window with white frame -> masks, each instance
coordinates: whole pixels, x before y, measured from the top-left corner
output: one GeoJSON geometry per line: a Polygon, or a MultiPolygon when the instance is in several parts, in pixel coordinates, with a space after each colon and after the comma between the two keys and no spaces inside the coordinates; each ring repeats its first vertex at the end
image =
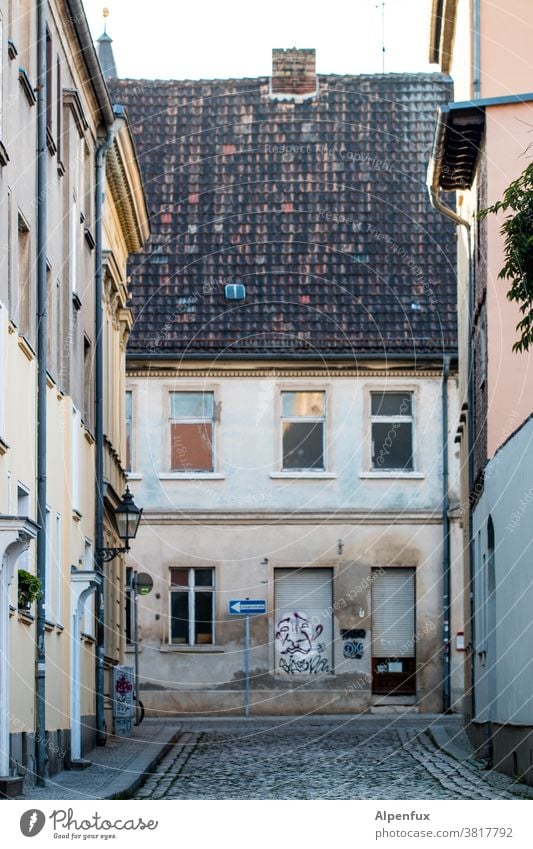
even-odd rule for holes
{"type": "Polygon", "coordinates": [[[326,418],[325,399],[326,393],[322,391],[281,391],[282,454],[282,470],[307,471],[316,471],[325,470],[325,428],[326,418]]]}
{"type": "Polygon", "coordinates": [[[62,596],[63,566],[63,549],[62,526],[61,515],[56,513],[55,531],[56,535],[55,558],[55,588],[56,592],[55,597],[55,612],[56,622],[62,624],[62,596]]]}
{"type": "MultiPolygon", "coordinates": [[[[82,630],[85,635],[92,637],[94,636],[94,626],[95,612],[94,593],[91,593],[85,604],[85,609],[82,630]]],[[[85,538],[84,547],[84,569],[90,571],[94,569],[93,550],[92,542],[85,538]]]]}
{"type": "Polygon", "coordinates": [[[45,517],[45,531],[46,535],[45,554],[45,617],[48,622],[52,622],[52,606],[53,592],[52,569],[52,555],[53,549],[51,511],[47,506],[45,517]]]}
{"type": "Polygon", "coordinates": [[[79,296],[78,265],[79,235],[79,215],[77,201],[73,197],[70,213],[70,276],[71,292],[73,296],[79,296]]]}
{"type": "Polygon", "coordinates": [[[71,491],[72,509],[79,514],[81,514],[80,483],[81,439],[81,414],[74,408],[72,408],[71,435],[71,491]]]}
{"type": "Polygon", "coordinates": [[[214,443],[215,405],[213,392],[170,392],[169,398],[170,446],[170,470],[178,472],[214,472],[214,443]]]}
{"type": "Polygon", "coordinates": [[[215,568],[193,567],[195,568],[170,568],[170,617],[169,640],[171,644],[198,645],[215,643],[215,568]]]}
{"type": "Polygon", "coordinates": [[[125,435],[126,439],[125,454],[125,467],[126,471],[131,472],[133,469],[134,458],[133,460],[133,394],[131,390],[127,390],[125,393],[125,435]]]}
{"type": "Polygon", "coordinates": [[[414,424],[413,411],[413,393],[409,391],[372,391],[371,396],[371,459],[372,469],[378,471],[414,471],[414,461],[413,428],[414,424]]]}

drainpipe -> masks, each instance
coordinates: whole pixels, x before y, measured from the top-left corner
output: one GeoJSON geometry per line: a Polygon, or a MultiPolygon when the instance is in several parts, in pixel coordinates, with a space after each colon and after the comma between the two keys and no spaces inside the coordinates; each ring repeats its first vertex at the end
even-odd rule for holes
{"type": "Polygon", "coordinates": [[[473,0],[473,88],[473,99],[480,99],[481,95],[481,72],[480,53],[481,49],[480,26],[480,0],[473,0]]]}
{"type": "Polygon", "coordinates": [[[38,786],[44,786],[47,761],[45,739],[46,741],[45,629],[46,539],[47,466],[46,446],[47,442],[47,411],[46,407],[47,379],[47,162],[47,144],[46,140],[47,124],[46,11],[46,0],[37,0],[36,6],[37,16],[37,305],[37,500],[36,509],[38,529],[37,540],[37,576],[40,580],[42,592],[37,604],[35,674],[36,720],[36,780],[38,786]]]}
{"type": "Polygon", "coordinates": [[[96,741],[102,747],[106,742],[104,695],[105,676],[104,671],[105,640],[104,579],[104,569],[99,554],[104,546],[104,469],[103,396],[103,280],[102,257],[102,218],[105,180],[105,164],[107,153],[113,142],[113,124],[107,126],[107,135],[105,140],[96,147],[95,199],[95,425],[96,519],[95,536],[96,570],[98,578],[96,589],[96,741]]]}
{"type": "MultiPolygon", "coordinates": [[[[437,164],[444,137],[444,123],[442,113],[439,109],[433,149],[428,170],[427,185],[431,206],[438,212],[466,229],[467,238],[468,286],[468,322],[467,383],[468,477],[468,491],[470,496],[474,481],[474,456],[473,452],[474,436],[473,407],[474,403],[473,366],[473,355],[471,335],[471,329],[473,325],[475,272],[471,238],[471,224],[455,212],[441,200],[437,164]]],[[[474,614],[475,608],[473,570],[474,562],[473,527],[471,504],[468,504],[468,538],[470,571],[469,580],[471,638],[471,708],[472,718],[475,718],[475,655],[473,649],[475,644],[474,633],[474,614]]]]}
{"type": "Polygon", "coordinates": [[[442,484],[443,488],[442,497],[443,551],[443,646],[444,650],[443,661],[444,668],[443,685],[443,709],[445,713],[451,712],[451,637],[450,633],[451,623],[451,579],[450,546],[449,495],[448,423],[448,383],[450,367],[450,356],[445,356],[443,365],[442,386],[442,484]]]}

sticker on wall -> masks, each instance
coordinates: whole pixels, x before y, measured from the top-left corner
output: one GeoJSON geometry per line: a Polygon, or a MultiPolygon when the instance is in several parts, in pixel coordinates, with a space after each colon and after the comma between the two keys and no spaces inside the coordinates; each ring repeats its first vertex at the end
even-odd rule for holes
{"type": "Polygon", "coordinates": [[[289,675],[296,675],[300,674],[313,675],[330,672],[330,665],[325,644],[320,638],[324,630],[324,624],[312,622],[308,614],[302,611],[284,612],[277,622],[275,635],[276,645],[276,657],[279,670],[289,675]]]}

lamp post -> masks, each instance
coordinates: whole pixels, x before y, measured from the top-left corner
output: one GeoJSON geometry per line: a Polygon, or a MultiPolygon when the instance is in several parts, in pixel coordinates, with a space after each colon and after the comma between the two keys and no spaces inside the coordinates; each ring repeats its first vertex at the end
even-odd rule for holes
{"type": "Polygon", "coordinates": [[[135,505],[132,494],[127,486],[121,502],[115,510],[115,518],[117,527],[118,535],[125,544],[123,547],[105,547],[101,548],[96,551],[96,560],[100,565],[113,559],[121,553],[127,553],[130,549],[129,542],[136,536],[143,510],[135,505]]]}
{"type": "MultiPolygon", "coordinates": [[[[99,573],[99,584],[97,590],[97,603],[99,597],[98,610],[96,676],[96,706],[97,728],[97,745],[105,745],[106,739],[104,713],[104,622],[103,595],[103,581],[104,575],[102,567],[104,563],[109,562],[120,554],[127,553],[130,549],[130,540],[135,538],[142,514],[142,509],[136,506],[128,486],[121,501],[115,511],[115,517],[118,535],[125,544],[121,547],[96,547],[95,558],[99,573]]],[[[102,510],[100,522],[96,524],[100,531],[97,535],[97,540],[101,541],[103,537],[103,512],[102,510]]]]}

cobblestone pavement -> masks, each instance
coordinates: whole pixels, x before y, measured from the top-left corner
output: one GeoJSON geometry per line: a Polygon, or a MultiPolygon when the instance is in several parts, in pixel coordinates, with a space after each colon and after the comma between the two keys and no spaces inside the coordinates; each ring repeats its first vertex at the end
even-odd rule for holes
{"type": "MultiPolygon", "coordinates": [[[[139,799],[512,799],[530,796],[531,791],[507,777],[485,769],[484,764],[469,758],[459,761],[438,750],[424,730],[433,719],[417,715],[408,717],[287,718],[260,720],[182,721],[183,732],[178,742],[134,796],[139,799]]],[[[461,724],[457,718],[433,717],[434,722],[445,723],[460,736],[461,724]]]]}

